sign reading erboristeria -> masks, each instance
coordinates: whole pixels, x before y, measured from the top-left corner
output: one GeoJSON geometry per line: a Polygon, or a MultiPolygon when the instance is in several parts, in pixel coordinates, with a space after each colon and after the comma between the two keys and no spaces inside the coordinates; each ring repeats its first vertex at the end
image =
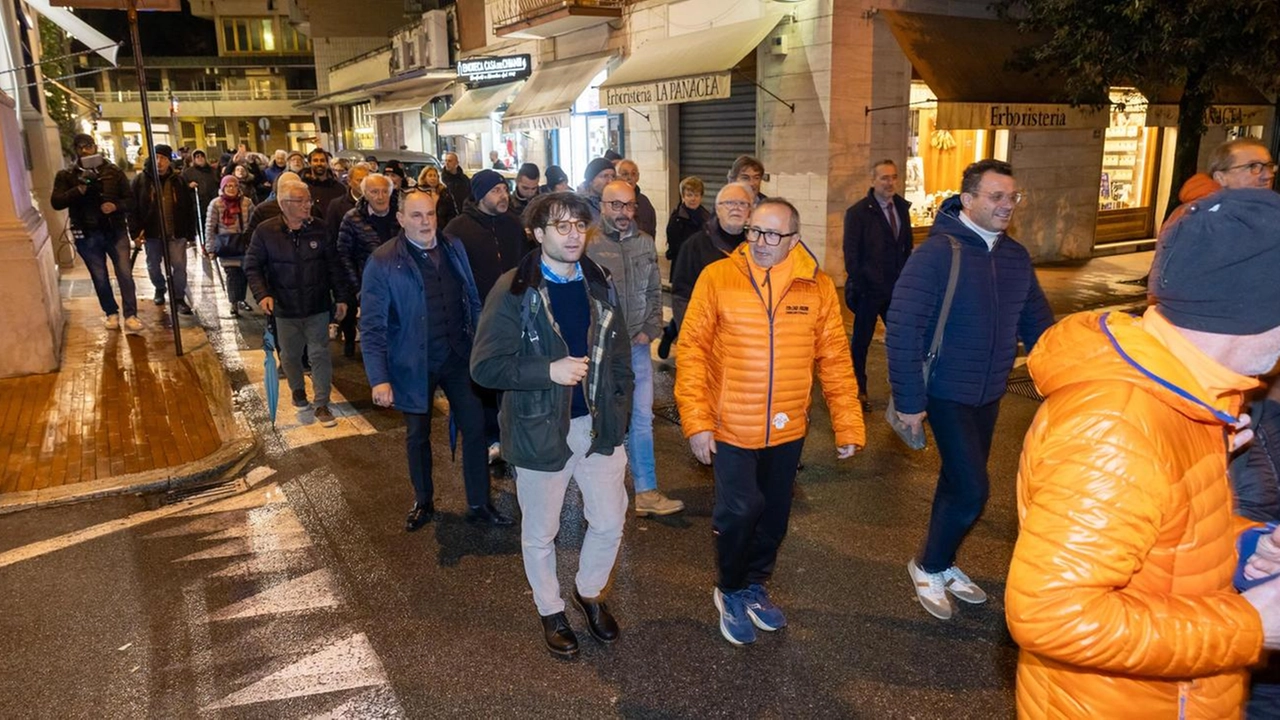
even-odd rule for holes
{"type": "Polygon", "coordinates": [[[636,105],[669,104],[728,98],[730,94],[730,73],[725,72],[612,87],[602,87],[603,105],[613,107],[636,105]]]}
{"type": "Polygon", "coordinates": [[[965,129],[997,129],[1020,130],[1106,128],[1111,116],[1105,112],[1097,112],[1087,107],[1074,108],[1065,104],[970,103],[966,102],[938,102],[937,128],[946,130],[965,129]]]}
{"type": "Polygon", "coordinates": [[[510,56],[466,59],[457,61],[457,77],[471,88],[496,85],[526,79],[531,76],[531,57],[528,53],[510,56]]]}

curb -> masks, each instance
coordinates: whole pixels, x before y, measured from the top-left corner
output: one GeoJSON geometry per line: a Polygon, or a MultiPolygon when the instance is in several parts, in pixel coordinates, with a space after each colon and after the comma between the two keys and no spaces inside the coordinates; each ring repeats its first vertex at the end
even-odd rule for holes
{"type": "Polygon", "coordinates": [[[113,496],[170,491],[202,484],[220,476],[256,450],[256,444],[251,437],[238,436],[226,442],[217,450],[201,459],[177,466],[118,476],[100,480],[35,490],[7,493],[0,496],[0,515],[38,508],[51,507],[113,496]]]}

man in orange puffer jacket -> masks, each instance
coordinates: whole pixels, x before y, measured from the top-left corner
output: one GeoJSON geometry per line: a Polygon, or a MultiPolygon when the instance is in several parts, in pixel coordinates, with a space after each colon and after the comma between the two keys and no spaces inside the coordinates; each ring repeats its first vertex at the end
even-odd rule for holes
{"type": "Polygon", "coordinates": [[[1239,417],[1243,393],[1260,385],[1254,377],[1272,371],[1280,357],[1280,285],[1273,276],[1280,259],[1280,196],[1267,190],[1225,190],[1192,203],[1178,222],[1164,229],[1149,286],[1156,304],[1140,317],[1111,313],[1080,313],[1066,318],[1043,335],[1028,360],[1029,370],[1045,400],[1026,436],[1018,477],[1019,532],[1005,594],[1008,626],[1021,648],[1017,678],[1017,705],[1020,718],[1227,718],[1241,715],[1249,666],[1259,663],[1264,649],[1280,649],[1280,580],[1268,580],[1240,594],[1232,585],[1235,572],[1254,580],[1280,569],[1280,533],[1262,536],[1246,568],[1238,567],[1237,537],[1249,524],[1234,515],[1226,473],[1228,447],[1248,441],[1247,416],[1239,417]]]}
{"type": "Polygon", "coordinates": [[[698,461],[715,466],[715,506],[712,514],[720,574],[712,597],[719,611],[721,635],[737,646],[755,641],[755,628],[773,632],[787,624],[783,612],[770,601],[764,586],[771,575],[788,524],[794,480],[807,428],[815,362],[831,416],[839,459],[851,457],[865,442],[864,426],[835,284],[800,240],[798,211],[786,200],[771,198],[759,202],[747,223],[746,241],[724,259],[712,263],[699,276],[682,323],[675,392],[684,432],[698,461]]]}

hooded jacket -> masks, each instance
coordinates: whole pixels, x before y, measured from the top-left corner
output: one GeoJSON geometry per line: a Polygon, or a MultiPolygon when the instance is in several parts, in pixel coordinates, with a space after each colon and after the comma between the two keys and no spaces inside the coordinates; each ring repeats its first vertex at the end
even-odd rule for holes
{"type": "MultiPolygon", "coordinates": [[[[865,429],[838,297],[832,279],[819,269],[817,260],[801,242],[789,253],[789,279],[772,289],[756,280],[744,244],[724,259],[709,265],[699,278],[681,328],[675,394],[685,437],[712,430],[716,439],[747,450],[772,447],[803,438],[807,432],[815,362],[838,445],[865,446],[865,429]]],[[[776,269],[756,270],[768,278],[776,269]]]]}
{"type": "Polygon", "coordinates": [[[1047,331],[1029,358],[1029,370],[1044,400],[1025,438],[1016,485],[1020,526],[1005,593],[1008,626],[1021,648],[1017,676],[1017,706],[1021,718],[1099,718],[1122,717],[1209,718],[1240,717],[1248,667],[1260,659],[1264,631],[1257,611],[1231,587],[1237,563],[1236,536],[1246,523],[1233,516],[1226,471],[1228,433],[1244,392],[1258,383],[1225,369],[1200,352],[1152,308],[1141,318],[1115,313],[1078,313],[1047,331]]]}
{"type": "Polygon", "coordinates": [[[1040,286],[1025,248],[1002,232],[991,248],[959,219],[959,195],[945,201],[927,240],[910,255],[894,287],[887,317],[885,342],[895,405],[900,413],[920,413],[927,407],[923,365],[936,326],[949,277],[952,251],[948,235],[961,243],[961,271],[938,358],[933,365],[927,396],[978,407],[1001,399],[1017,354],[1019,338],[1030,351],[1043,331],[1053,323],[1053,314],[1040,286]]]}

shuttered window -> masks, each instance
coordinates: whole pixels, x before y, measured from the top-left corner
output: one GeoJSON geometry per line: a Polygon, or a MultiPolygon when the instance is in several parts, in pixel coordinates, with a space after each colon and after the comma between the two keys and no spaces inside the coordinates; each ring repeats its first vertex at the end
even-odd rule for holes
{"type": "Polygon", "coordinates": [[[731,88],[731,96],[727,99],[686,103],[679,106],[679,173],[681,179],[690,176],[698,176],[705,184],[704,205],[710,208],[718,191],[727,183],[726,176],[736,158],[741,155],[758,156],[756,144],[757,120],[757,89],[752,83],[735,79],[731,88]]]}

